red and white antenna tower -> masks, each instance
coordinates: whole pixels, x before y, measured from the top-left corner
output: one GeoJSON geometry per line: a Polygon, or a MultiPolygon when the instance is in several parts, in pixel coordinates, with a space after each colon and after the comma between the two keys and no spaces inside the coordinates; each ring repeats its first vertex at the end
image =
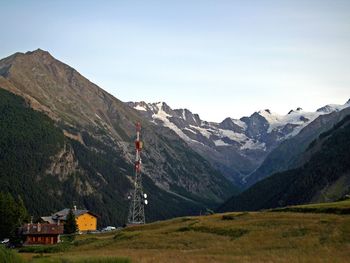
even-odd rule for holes
{"type": "Polygon", "coordinates": [[[135,224],[144,224],[145,222],[144,204],[148,204],[147,194],[143,193],[142,183],[141,170],[141,152],[143,144],[140,138],[141,136],[141,125],[138,121],[136,124],[136,135],[135,146],[136,150],[135,165],[135,171],[134,188],[132,193],[130,197],[130,204],[128,218],[128,224],[132,225],[135,224]]]}

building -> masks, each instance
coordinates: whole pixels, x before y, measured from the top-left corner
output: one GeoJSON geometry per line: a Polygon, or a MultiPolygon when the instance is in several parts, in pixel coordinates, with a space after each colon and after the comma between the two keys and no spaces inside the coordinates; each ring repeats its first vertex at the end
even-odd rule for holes
{"type": "MultiPolygon", "coordinates": [[[[81,210],[74,208],[72,210],[75,216],[79,232],[83,232],[94,231],[97,229],[97,215],[87,210],[81,210]]],[[[52,224],[63,224],[66,220],[70,209],[66,208],[62,210],[55,213],[51,216],[40,217],[44,222],[52,224]]]]}
{"type": "Polygon", "coordinates": [[[49,224],[45,223],[45,224],[38,223],[36,224],[26,224],[22,229],[22,235],[25,236],[25,240],[24,245],[42,245],[55,244],[59,242],[60,242],[60,235],[63,234],[64,230],[63,225],[53,224],[49,224]]]}

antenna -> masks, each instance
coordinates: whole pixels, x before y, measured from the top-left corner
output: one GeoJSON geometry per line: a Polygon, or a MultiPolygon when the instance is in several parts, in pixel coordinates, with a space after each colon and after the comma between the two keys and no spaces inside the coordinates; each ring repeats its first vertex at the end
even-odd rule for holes
{"type": "Polygon", "coordinates": [[[130,204],[128,218],[128,225],[141,224],[145,224],[144,204],[148,204],[147,198],[147,194],[143,193],[142,183],[141,170],[141,158],[140,154],[142,149],[143,144],[140,139],[141,133],[141,125],[138,121],[136,124],[136,137],[135,146],[136,150],[135,163],[135,172],[134,187],[133,191],[130,196],[130,204]]]}

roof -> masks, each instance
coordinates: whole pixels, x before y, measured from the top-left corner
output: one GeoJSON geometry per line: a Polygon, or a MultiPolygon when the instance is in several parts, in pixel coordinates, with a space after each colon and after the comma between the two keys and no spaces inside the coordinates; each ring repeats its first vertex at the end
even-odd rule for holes
{"type": "Polygon", "coordinates": [[[44,216],[40,218],[45,222],[47,222],[51,224],[54,224],[55,222],[52,217],[53,216],[44,216]]]}
{"type": "MultiPolygon", "coordinates": [[[[52,219],[56,220],[58,219],[62,220],[66,220],[68,214],[70,209],[66,208],[62,210],[57,212],[52,215],[52,219]]],[[[83,210],[75,209],[77,210],[72,209],[74,215],[77,217],[84,214],[88,213],[95,217],[97,217],[97,215],[93,213],[88,210],[83,210]]]]}
{"type": "Polygon", "coordinates": [[[37,223],[39,224],[27,224],[23,226],[23,235],[56,235],[63,234],[64,230],[64,229],[63,225],[51,224],[43,224],[37,223]]]}

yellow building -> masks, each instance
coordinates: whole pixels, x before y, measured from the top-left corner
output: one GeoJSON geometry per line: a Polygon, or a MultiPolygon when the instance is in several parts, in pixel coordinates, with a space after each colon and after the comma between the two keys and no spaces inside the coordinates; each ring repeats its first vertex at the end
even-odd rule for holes
{"type": "Polygon", "coordinates": [[[93,214],[90,212],[88,211],[79,215],[76,215],[76,220],[79,231],[83,232],[88,231],[93,231],[97,229],[97,217],[93,214]]]}
{"type": "MultiPolygon", "coordinates": [[[[97,215],[87,210],[79,210],[75,208],[72,210],[75,216],[78,229],[79,232],[95,231],[97,228],[97,215]]],[[[62,224],[65,222],[70,209],[66,208],[62,210],[55,213],[51,216],[43,217],[40,218],[45,222],[53,224],[55,223],[58,224],[62,224]]]]}

